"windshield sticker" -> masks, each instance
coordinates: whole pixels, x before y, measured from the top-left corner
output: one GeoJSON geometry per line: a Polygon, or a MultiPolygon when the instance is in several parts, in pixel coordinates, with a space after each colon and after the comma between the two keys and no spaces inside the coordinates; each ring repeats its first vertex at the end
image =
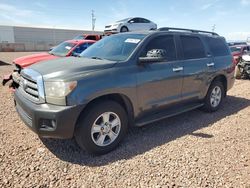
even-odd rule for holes
{"type": "Polygon", "coordinates": [[[127,43],[132,43],[136,44],[140,42],[140,39],[137,39],[129,38],[124,41],[127,43]]]}
{"type": "Polygon", "coordinates": [[[66,46],[65,49],[69,50],[73,47],[68,46],[66,46]]]}

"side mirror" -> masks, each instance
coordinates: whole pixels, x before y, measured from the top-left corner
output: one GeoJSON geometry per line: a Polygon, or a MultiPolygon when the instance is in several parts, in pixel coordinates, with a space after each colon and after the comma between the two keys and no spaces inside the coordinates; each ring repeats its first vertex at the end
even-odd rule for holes
{"type": "Polygon", "coordinates": [[[153,50],[149,50],[146,55],[146,57],[139,57],[139,62],[142,63],[150,63],[166,61],[166,54],[167,54],[166,50],[162,49],[151,49],[153,50]]]}
{"type": "Polygon", "coordinates": [[[134,20],[130,20],[129,22],[130,24],[134,23],[134,20]]]}

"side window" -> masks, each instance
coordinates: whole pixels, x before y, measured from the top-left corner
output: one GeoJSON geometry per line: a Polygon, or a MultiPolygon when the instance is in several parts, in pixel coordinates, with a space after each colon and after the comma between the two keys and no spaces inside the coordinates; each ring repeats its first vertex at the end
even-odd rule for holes
{"type": "Polygon", "coordinates": [[[90,35],[85,38],[87,40],[96,40],[96,36],[94,36],[90,35]]]}
{"type": "Polygon", "coordinates": [[[141,55],[141,57],[146,57],[147,52],[154,49],[162,49],[166,51],[166,59],[167,61],[171,61],[176,60],[176,51],[174,39],[173,35],[166,35],[162,36],[159,36],[154,38],[149,42],[141,55]]]}
{"type": "Polygon", "coordinates": [[[150,21],[146,19],[142,18],[140,19],[142,19],[142,23],[150,23],[150,21]]]}
{"type": "Polygon", "coordinates": [[[203,58],[207,55],[205,55],[205,50],[201,40],[199,39],[201,38],[190,36],[180,36],[182,46],[183,50],[183,54],[185,59],[196,59],[203,58]]]}
{"type": "Polygon", "coordinates": [[[74,52],[78,54],[82,53],[83,51],[89,47],[89,44],[88,43],[85,43],[81,44],[74,49],[74,52]]]}
{"type": "Polygon", "coordinates": [[[134,20],[132,21],[135,21],[132,23],[140,23],[140,19],[139,18],[135,18],[130,21],[134,20]]]}
{"type": "Polygon", "coordinates": [[[209,47],[210,49],[210,50],[214,56],[222,56],[229,55],[230,53],[224,41],[222,40],[224,39],[219,38],[215,38],[207,37],[206,39],[209,47]]]}

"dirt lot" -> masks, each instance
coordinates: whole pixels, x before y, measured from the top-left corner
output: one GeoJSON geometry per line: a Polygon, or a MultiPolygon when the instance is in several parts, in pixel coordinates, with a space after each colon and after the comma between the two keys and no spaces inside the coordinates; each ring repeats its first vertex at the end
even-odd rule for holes
{"type": "MultiPolygon", "coordinates": [[[[116,150],[104,156],[94,157],[79,149],[74,140],[66,140],[40,139],[22,123],[15,110],[12,96],[7,87],[0,86],[0,187],[168,187],[250,187],[250,80],[241,80],[236,82],[234,87],[228,94],[221,109],[217,112],[211,114],[196,110],[141,128],[135,128],[130,131],[127,137],[116,150]]],[[[23,53],[0,53],[0,60],[9,64],[14,57],[25,55],[23,53]]],[[[0,62],[0,76],[12,71],[12,67],[0,62]]]]}

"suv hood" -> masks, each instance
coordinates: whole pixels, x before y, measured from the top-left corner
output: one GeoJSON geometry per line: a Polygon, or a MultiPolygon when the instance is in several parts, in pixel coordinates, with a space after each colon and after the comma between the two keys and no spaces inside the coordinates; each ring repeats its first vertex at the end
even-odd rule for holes
{"type": "Polygon", "coordinates": [[[14,60],[13,62],[21,67],[24,68],[33,64],[37,63],[41,61],[55,59],[60,57],[56,56],[55,56],[48,53],[38,53],[40,54],[35,54],[21,57],[14,60]]]}
{"type": "Polygon", "coordinates": [[[45,80],[69,80],[73,79],[79,75],[80,74],[91,72],[98,70],[105,69],[113,67],[116,63],[117,62],[105,60],[99,60],[86,58],[72,57],[68,57],[66,58],[61,58],[53,60],[40,62],[42,63],[35,64],[29,67],[30,68],[38,72],[42,75],[45,80]]]}

